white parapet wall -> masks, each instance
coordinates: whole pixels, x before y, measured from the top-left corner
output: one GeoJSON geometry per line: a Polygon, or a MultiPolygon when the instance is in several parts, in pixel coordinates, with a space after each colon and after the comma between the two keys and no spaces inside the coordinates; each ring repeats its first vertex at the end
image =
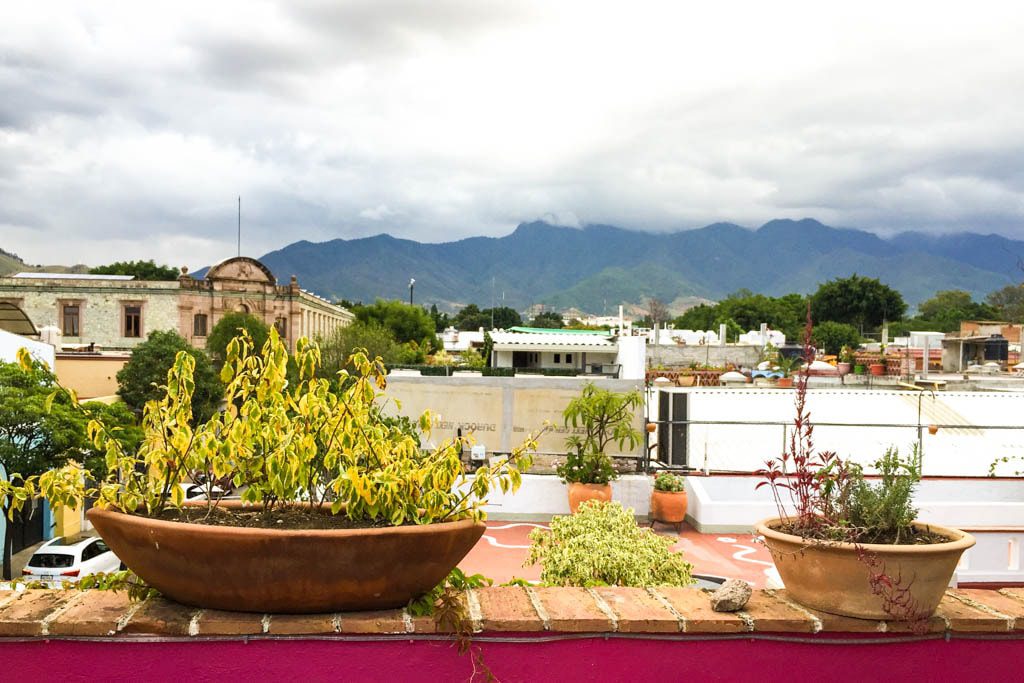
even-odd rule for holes
{"type": "MultiPolygon", "coordinates": [[[[490,519],[507,520],[548,521],[553,515],[569,515],[567,487],[557,476],[524,474],[520,490],[514,494],[504,495],[499,491],[491,495],[489,503],[484,509],[490,519]]],[[[654,481],[647,475],[629,474],[612,481],[613,499],[634,510],[634,514],[639,517],[646,517],[649,511],[649,500],[654,481]]]]}
{"type": "MultiPolygon", "coordinates": [[[[923,473],[932,476],[986,476],[995,459],[1007,456],[1024,458],[1024,393],[994,392],[922,392],[887,390],[856,390],[839,388],[810,388],[806,402],[814,428],[814,445],[818,451],[831,450],[868,468],[892,445],[906,455],[918,441],[920,423],[923,473]],[[940,425],[933,435],[928,425],[940,425]],[[971,428],[985,425],[988,429],[971,428]]],[[[649,415],[659,415],[657,402],[685,392],[686,418],[694,423],[685,428],[686,466],[705,471],[753,472],[763,467],[765,460],[780,455],[794,419],[794,390],[750,388],[692,388],[654,392],[649,415]],[[776,424],[704,424],[700,422],[767,423],[776,424]]],[[[675,457],[672,464],[682,466],[681,458],[675,457]]]]}

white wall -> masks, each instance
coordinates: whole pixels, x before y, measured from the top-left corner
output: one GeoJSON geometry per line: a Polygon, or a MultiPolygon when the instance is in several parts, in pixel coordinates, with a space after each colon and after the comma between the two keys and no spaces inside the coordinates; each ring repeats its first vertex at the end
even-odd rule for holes
{"type": "Polygon", "coordinates": [[[51,370],[55,370],[55,350],[53,346],[17,335],[0,329],[0,359],[4,362],[16,362],[18,349],[27,348],[33,357],[48,364],[51,370]]]}

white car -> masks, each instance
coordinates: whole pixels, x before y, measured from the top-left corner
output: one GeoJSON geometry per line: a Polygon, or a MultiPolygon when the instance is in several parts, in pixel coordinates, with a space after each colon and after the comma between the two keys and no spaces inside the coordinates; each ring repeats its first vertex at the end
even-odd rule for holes
{"type": "Polygon", "coordinates": [[[98,573],[106,573],[118,571],[121,563],[119,559],[99,537],[72,537],[74,538],[58,537],[43,544],[31,557],[22,572],[23,578],[30,581],[65,582],[76,582],[82,577],[98,573]]]}

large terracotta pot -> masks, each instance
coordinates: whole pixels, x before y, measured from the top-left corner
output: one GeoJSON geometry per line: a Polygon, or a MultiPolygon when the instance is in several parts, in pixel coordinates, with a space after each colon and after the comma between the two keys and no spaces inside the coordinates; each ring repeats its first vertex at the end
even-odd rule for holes
{"type": "Polygon", "coordinates": [[[975,544],[974,538],[962,530],[917,522],[913,525],[950,538],[949,542],[929,545],[905,545],[830,543],[811,541],[774,530],[780,520],[775,518],[756,524],[756,532],[764,537],[789,596],[803,605],[829,613],[859,618],[885,620],[912,620],[932,614],[942,598],[962,553],[975,544]],[[913,610],[885,609],[882,595],[873,593],[871,571],[889,577],[897,589],[907,589],[913,599],[913,610]]]}
{"type": "Polygon", "coordinates": [[[568,489],[569,505],[571,513],[576,513],[580,504],[585,501],[592,500],[610,501],[612,498],[612,489],[610,484],[586,484],[573,482],[569,484],[568,489]]]}
{"type": "Polygon", "coordinates": [[[884,376],[886,369],[886,365],[883,363],[871,363],[868,367],[870,374],[874,376],[884,376]]]}
{"type": "Polygon", "coordinates": [[[836,368],[840,376],[844,376],[850,373],[852,368],[851,363],[847,362],[837,362],[836,368]]]}
{"type": "Polygon", "coordinates": [[[687,495],[685,491],[674,492],[655,490],[652,491],[650,502],[650,517],[657,522],[679,525],[685,520],[687,509],[687,495]]]}
{"type": "Polygon", "coordinates": [[[200,607],[255,612],[312,613],[400,607],[439,584],[478,541],[486,525],[468,520],[438,524],[344,530],[281,530],[213,526],[156,520],[108,509],[91,508],[86,515],[115,554],[146,583],[177,602],[200,607]]]}

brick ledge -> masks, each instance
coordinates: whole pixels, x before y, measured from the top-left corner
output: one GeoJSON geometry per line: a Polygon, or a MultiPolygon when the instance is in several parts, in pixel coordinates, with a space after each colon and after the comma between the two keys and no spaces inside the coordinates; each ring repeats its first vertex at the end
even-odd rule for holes
{"type": "MultiPolygon", "coordinates": [[[[690,635],[733,637],[760,633],[813,634],[914,634],[914,628],[908,623],[852,619],[818,612],[795,604],[784,591],[756,590],[744,611],[730,614],[712,612],[706,592],[692,588],[567,588],[506,586],[472,590],[467,601],[476,632],[483,634],[612,634],[686,637],[690,635]]],[[[0,591],[0,638],[33,639],[82,638],[149,639],[229,639],[275,637],[428,636],[439,635],[432,617],[412,617],[402,609],[313,615],[269,615],[196,609],[159,598],[131,604],[126,593],[65,590],[29,590],[21,592],[0,591]]],[[[1024,587],[998,590],[950,589],[923,631],[932,634],[1024,634],[1024,587]]]]}

